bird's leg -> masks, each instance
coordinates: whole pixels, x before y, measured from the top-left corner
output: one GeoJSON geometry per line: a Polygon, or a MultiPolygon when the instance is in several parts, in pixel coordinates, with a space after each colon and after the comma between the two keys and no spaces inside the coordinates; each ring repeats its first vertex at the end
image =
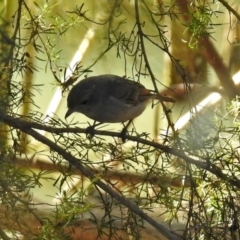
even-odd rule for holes
{"type": "Polygon", "coordinates": [[[123,143],[124,143],[126,139],[127,129],[132,122],[134,120],[129,120],[126,126],[125,125],[120,134],[120,136],[121,138],[123,143]]]}
{"type": "Polygon", "coordinates": [[[88,138],[93,138],[94,134],[94,131],[95,127],[101,125],[99,124],[103,124],[100,122],[96,124],[96,121],[94,121],[93,125],[86,128],[86,135],[90,137],[88,138]]]}

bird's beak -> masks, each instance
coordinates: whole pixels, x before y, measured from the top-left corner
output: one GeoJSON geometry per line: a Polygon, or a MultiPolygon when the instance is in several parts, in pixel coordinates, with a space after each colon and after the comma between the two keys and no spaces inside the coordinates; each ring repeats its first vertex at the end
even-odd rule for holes
{"type": "Polygon", "coordinates": [[[73,110],[72,109],[68,109],[65,115],[65,119],[70,116],[73,112],[73,110]]]}

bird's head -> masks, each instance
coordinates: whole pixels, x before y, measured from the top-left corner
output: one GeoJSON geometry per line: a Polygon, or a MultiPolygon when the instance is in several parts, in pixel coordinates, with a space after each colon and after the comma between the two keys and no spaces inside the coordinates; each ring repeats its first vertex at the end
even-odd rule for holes
{"type": "Polygon", "coordinates": [[[67,103],[68,109],[65,115],[65,119],[70,116],[73,112],[79,112],[84,114],[87,115],[87,113],[90,109],[92,100],[93,100],[92,94],[95,87],[95,85],[91,83],[93,82],[87,81],[89,79],[86,79],[81,81],[72,88],[69,94],[67,99],[67,103]]]}

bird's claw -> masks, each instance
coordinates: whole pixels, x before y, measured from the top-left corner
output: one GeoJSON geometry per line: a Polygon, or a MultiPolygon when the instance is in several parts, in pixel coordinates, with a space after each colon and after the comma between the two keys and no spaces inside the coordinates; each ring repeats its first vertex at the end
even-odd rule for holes
{"type": "Polygon", "coordinates": [[[120,135],[119,135],[122,140],[123,143],[125,143],[126,139],[127,132],[127,128],[125,127],[124,127],[121,132],[120,135]]]}
{"type": "Polygon", "coordinates": [[[90,139],[92,139],[94,136],[94,127],[96,126],[90,126],[86,128],[86,136],[90,139]]]}

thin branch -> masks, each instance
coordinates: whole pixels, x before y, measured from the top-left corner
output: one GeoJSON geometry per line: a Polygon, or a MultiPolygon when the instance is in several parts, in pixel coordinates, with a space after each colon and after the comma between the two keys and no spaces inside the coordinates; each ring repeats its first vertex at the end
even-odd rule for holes
{"type": "MultiPolygon", "coordinates": [[[[142,49],[142,52],[145,64],[148,71],[152,80],[154,87],[155,91],[158,92],[159,92],[157,87],[155,77],[151,68],[146,51],[144,41],[144,37],[143,39],[144,34],[141,27],[139,11],[138,0],[135,0],[135,8],[136,18],[136,22],[138,29],[138,34],[140,41],[140,45],[142,49]]],[[[172,132],[176,133],[175,128],[174,130],[174,125],[169,115],[169,111],[168,109],[162,101],[161,100],[161,104],[163,108],[165,114],[169,125],[172,130],[172,132]]]]}
{"type": "Polygon", "coordinates": [[[219,0],[219,2],[220,2],[229,10],[227,11],[234,13],[232,14],[236,16],[235,17],[240,21],[240,16],[228,3],[224,0],[219,0]]]}

